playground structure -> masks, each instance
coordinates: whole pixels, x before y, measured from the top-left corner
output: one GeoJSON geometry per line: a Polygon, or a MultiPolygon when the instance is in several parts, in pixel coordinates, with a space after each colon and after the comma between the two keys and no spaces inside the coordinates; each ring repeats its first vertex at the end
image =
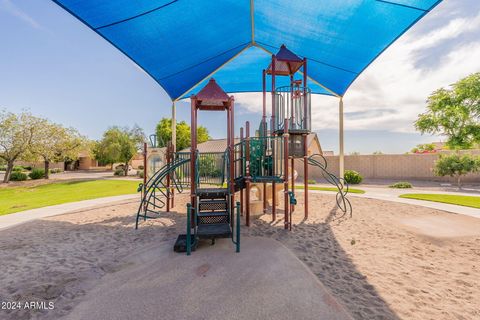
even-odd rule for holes
{"type": "MultiPolygon", "coordinates": [[[[278,53],[272,56],[271,62],[267,68],[263,70],[263,110],[259,128],[252,136],[249,121],[240,130],[240,141],[235,144],[234,125],[234,97],[227,95],[213,79],[195,95],[191,96],[191,152],[176,152],[170,142],[166,149],[164,165],[139,186],[142,198],[137,215],[136,228],[141,218],[155,218],[165,206],[167,213],[174,206],[175,192],[183,192],[188,186],[190,191],[190,202],[187,206],[187,233],[179,237],[175,246],[175,250],[189,253],[195,249],[199,239],[211,239],[213,245],[216,238],[231,238],[238,252],[240,248],[240,216],[244,215],[246,227],[251,225],[252,209],[256,211],[254,215],[270,213],[273,221],[277,220],[278,192],[283,190],[283,216],[285,229],[292,230],[292,216],[297,202],[295,190],[295,183],[298,173],[294,170],[296,161],[303,161],[304,219],[308,219],[308,171],[309,165],[320,167],[326,181],[336,186],[338,190],[336,198],[338,206],[344,214],[352,215],[352,207],[346,196],[348,192],[348,186],[343,179],[337,177],[327,171],[327,164],[322,155],[307,155],[307,136],[311,131],[311,92],[307,85],[307,58],[302,59],[282,45],[278,53]],[[227,125],[227,148],[223,153],[200,153],[197,149],[197,123],[199,112],[226,111],[227,125]],[[267,122],[267,80],[271,80],[271,120],[267,122]],[[276,87],[277,77],[286,77],[289,85],[276,87]],[[237,194],[240,201],[236,202],[237,194]]],[[[147,149],[145,145],[145,159],[147,159],[147,149]]]]}

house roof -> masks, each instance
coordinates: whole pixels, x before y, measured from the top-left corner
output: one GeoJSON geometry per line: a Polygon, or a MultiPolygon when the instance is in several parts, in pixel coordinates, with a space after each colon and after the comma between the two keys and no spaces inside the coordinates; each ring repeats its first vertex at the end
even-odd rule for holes
{"type": "MultiPolygon", "coordinates": [[[[227,147],[227,139],[212,139],[205,142],[197,144],[197,148],[200,153],[213,152],[224,152],[227,147]]],[[[310,133],[307,137],[307,145],[310,147],[313,142],[317,141],[321,152],[321,147],[316,133],[310,133]]],[[[179,152],[190,152],[190,148],[185,148],[179,152]]],[[[234,144],[240,143],[240,138],[235,138],[234,144]]]]}
{"type": "MultiPolygon", "coordinates": [[[[220,153],[225,152],[225,151],[227,147],[227,139],[211,139],[207,141],[202,143],[197,144],[197,149],[198,149],[200,153],[212,152],[216,152],[220,153]]],[[[186,148],[180,151],[181,152],[190,152],[190,148],[186,148]]],[[[235,138],[234,144],[241,142],[239,138],[235,138]]]]}

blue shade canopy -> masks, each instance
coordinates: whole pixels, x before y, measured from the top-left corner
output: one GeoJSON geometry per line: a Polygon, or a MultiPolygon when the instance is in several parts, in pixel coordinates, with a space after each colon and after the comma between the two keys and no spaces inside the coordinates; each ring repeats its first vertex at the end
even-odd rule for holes
{"type": "Polygon", "coordinates": [[[132,59],[163,87],[173,101],[195,92],[212,74],[226,92],[251,92],[262,91],[262,70],[268,67],[272,53],[276,53],[283,43],[298,56],[308,58],[308,75],[312,83],[312,93],[342,96],[353,82],[366,67],[393,42],[442,0],[344,0],[340,1],[322,0],[115,0],[53,0],[132,59]]]}

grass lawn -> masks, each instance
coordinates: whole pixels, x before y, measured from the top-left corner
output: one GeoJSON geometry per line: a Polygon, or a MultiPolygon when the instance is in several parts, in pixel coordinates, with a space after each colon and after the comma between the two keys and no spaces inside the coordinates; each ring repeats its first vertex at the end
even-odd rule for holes
{"type": "Polygon", "coordinates": [[[434,202],[438,202],[458,205],[476,208],[480,208],[480,197],[478,196],[448,195],[450,194],[403,194],[399,197],[405,198],[430,201],[434,202]]]}
{"type": "Polygon", "coordinates": [[[136,193],[139,181],[109,180],[98,180],[96,181],[77,181],[61,182],[41,185],[33,187],[18,187],[4,188],[0,189],[0,215],[3,215],[26,210],[65,203],[104,197],[136,193]]]}

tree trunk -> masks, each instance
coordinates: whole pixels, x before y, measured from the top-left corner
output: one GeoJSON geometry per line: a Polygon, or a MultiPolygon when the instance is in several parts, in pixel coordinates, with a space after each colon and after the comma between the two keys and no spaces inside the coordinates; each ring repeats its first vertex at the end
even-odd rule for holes
{"type": "Polygon", "coordinates": [[[458,175],[457,178],[457,186],[460,191],[461,189],[461,175],[458,175]]]}
{"type": "Polygon", "coordinates": [[[13,161],[9,161],[8,160],[7,165],[4,178],[3,181],[3,183],[8,183],[10,181],[10,177],[13,170],[13,165],[14,167],[13,161]]]}
{"type": "Polygon", "coordinates": [[[50,162],[49,160],[45,160],[44,162],[44,166],[45,172],[44,179],[49,179],[49,166],[50,162]]]}
{"type": "Polygon", "coordinates": [[[125,176],[128,176],[128,171],[129,165],[127,161],[125,164],[124,171],[125,169],[125,176]]]}

